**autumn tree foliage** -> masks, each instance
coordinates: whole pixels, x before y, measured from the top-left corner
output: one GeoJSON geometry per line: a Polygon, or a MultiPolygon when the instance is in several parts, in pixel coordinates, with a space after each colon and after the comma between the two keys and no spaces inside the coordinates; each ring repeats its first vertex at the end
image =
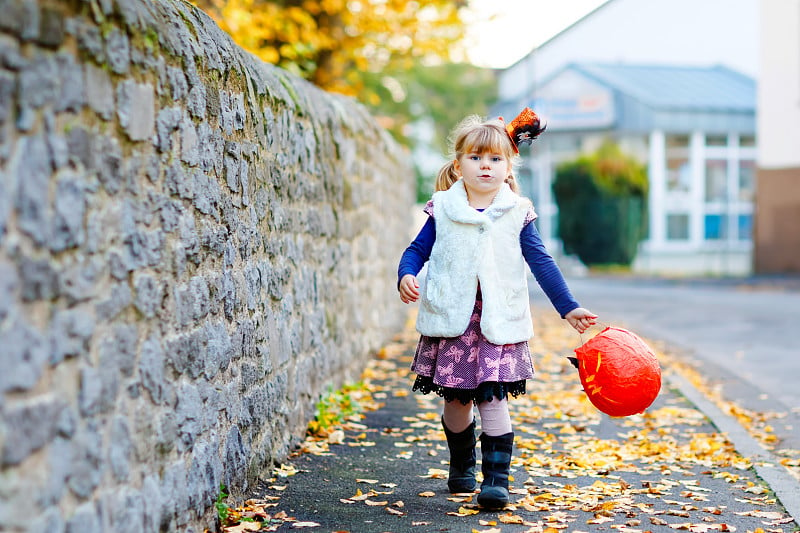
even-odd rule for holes
{"type": "Polygon", "coordinates": [[[383,71],[395,72],[410,69],[415,62],[437,60],[449,61],[453,53],[460,53],[459,43],[463,37],[463,25],[459,10],[466,5],[466,0],[284,0],[194,0],[195,4],[206,11],[240,45],[265,61],[295,73],[324,89],[353,96],[366,104],[379,104],[378,92],[367,83],[367,75],[383,71]]]}

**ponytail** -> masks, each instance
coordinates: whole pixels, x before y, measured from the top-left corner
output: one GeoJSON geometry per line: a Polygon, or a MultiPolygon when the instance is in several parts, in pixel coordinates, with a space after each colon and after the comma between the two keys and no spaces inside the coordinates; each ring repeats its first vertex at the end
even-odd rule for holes
{"type": "Polygon", "coordinates": [[[459,178],[459,176],[455,169],[455,164],[454,160],[451,160],[443,166],[438,172],[435,183],[435,192],[448,190],[459,178]]]}
{"type": "Polygon", "coordinates": [[[520,194],[520,189],[517,181],[514,175],[513,174],[509,174],[509,176],[505,179],[505,183],[507,183],[513,192],[517,194],[520,194]]]}

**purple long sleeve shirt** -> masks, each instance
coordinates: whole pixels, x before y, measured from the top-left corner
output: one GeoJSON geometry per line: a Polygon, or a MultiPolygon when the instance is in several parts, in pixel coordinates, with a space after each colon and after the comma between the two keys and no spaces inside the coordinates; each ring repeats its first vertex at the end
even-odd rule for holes
{"type": "MultiPolygon", "coordinates": [[[[561,272],[553,258],[547,251],[534,223],[529,221],[522,229],[520,235],[520,242],[522,253],[537,282],[562,318],[573,309],[580,307],[572,295],[561,272]]],[[[410,274],[416,276],[430,257],[436,237],[434,218],[430,215],[415,239],[406,249],[402,255],[398,269],[398,285],[403,276],[410,274]]]]}

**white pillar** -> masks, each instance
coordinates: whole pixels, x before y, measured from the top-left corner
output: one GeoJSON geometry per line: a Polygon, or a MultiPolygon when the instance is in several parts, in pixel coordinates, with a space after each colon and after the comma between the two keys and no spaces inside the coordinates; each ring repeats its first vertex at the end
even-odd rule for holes
{"type": "Polygon", "coordinates": [[[739,173],[740,169],[739,136],[734,133],[728,134],[727,149],[727,190],[726,198],[727,244],[735,246],[738,239],[738,216],[740,211],[739,206],[739,173]]]}
{"type": "Polygon", "coordinates": [[[648,243],[651,250],[662,248],[666,240],[666,215],[665,211],[666,179],[666,167],[665,136],[663,131],[655,130],[650,133],[649,146],[649,161],[648,165],[649,173],[648,205],[649,213],[649,236],[648,243]]]}
{"type": "Polygon", "coordinates": [[[546,246],[550,247],[553,242],[557,237],[554,233],[553,222],[553,215],[557,212],[558,208],[555,204],[552,192],[552,184],[555,178],[555,173],[552,162],[552,155],[549,143],[540,145],[539,159],[537,157],[538,187],[539,185],[538,195],[540,205],[536,207],[540,217],[538,225],[542,239],[546,246]]]}
{"type": "Polygon", "coordinates": [[[705,137],[703,132],[697,131],[691,133],[689,151],[689,162],[691,170],[690,197],[690,241],[694,249],[701,250],[704,243],[705,189],[705,137]]]}

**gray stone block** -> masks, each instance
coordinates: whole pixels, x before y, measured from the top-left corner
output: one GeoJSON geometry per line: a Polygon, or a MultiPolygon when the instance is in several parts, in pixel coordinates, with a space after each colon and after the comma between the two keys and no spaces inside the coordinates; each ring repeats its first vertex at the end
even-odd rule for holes
{"type": "Polygon", "coordinates": [[[189,172],[179,163],[176,162],[166,167],[165,174],[165,184],[168,192],[173,195],[188,199],[192,199],[194,195],[194,181],[190,176],[189,172]]]}
{"type": "Polygon", "coordinates": [[[52,507],[45,508],[41,514],[31,519],[27,525],[26,533],[64,533],[66,525],[61,515],[61,511],[57,508],[52,507]]]}
{"type": "Polygon", "coordinates": [[[144,388],[148,390],[153,401],[157,404],[162,403],[165,398],[165,386],[164,376],[165,356],[160,342],[156,337],[152,336],[142,342],[140,349],[139,367],[140,380],[144,388]]]}
{"type": "Polygon", "coordinates": [[[70,309],[66,310],[59,310],[54,313],[49,332],[49,343],[50,349],[49,364],[55,365],[63,361],[65,357],[73,357],[82,355],[88,355],[89,343],[95,328],[94,317],[88,313],[77,309],[70,309]]]}
{"type": "Polygon", "coordinates": [[[141,141],[151,139],[155,129],[155,97],[152,85],[145,83],[138,83],[133,80],[127,80],[118,85],[117,92],[117,115],[121,125],[130,139],[134,141],[141,141]]]}
{"type": "Polygon", "coordinates": [[[220,322],[208,322],[204,325],[205,333],[207,340],[207,348],[204,373],[207,379],[211,379],[217,375],[218,371],[227,367],[231,360],[233,347],[230,337],[227,332],[224,324],[220,322]]]}
{"type": "Polygon", "coordinates": [[[212,215],[215,220],[219,220],[220,216],[218,207],[220,203],[222,193],[218,183],[215,178],[210,177],[206,174],[196,169],[194,173],[195,190],[194,203],[195,208],[202,213],[208,215],[212,215]]]}
{"type": "Polygon", "coordinates": [[[174,449],[178,440],[178,426],[175,412],[171,410],[161,413],[158,427],[157,442],[157,449],[162,455],[166,455],[174,449]]]}
{"type": "Polygon", "coordinates": [[[152,10],[153,9],[149,4],[141,3],[127,2],[123,0],[116,0],[114,3],[116,13],[120,15],[127,26],[133,28],[141,30],[159,24],[152,10]]]}
{"type": "Polygon", "coordinates": [[[23,301],[30,302],[40,300],[48,300],[54,297],[57,293],[57,274],[53,268],[53,265],[46,259],[35,259],[31,257],[21,257],[19,260],[19,274],[21,281],[21,296],[23,301]]]}
{"type": "Polygon", "coordinates": [[[97,176],[100,182],[109,194],[115,195],[121,191],[123,186],[122,163],[122,151],[118,140],[114,137],[97,135],[94,139],[92,169],[96,171],[97,176]]]}
{"type": "Polygon", "coordinates": [[[187,107],[192,116],[197,119],[205,120],[207,104],[205,86],[201,83],[193,86],[189,91],[187,101],[187,107]]]}
{"type": "Polygon", "coordinates": [[[162,516],[162,497],[157,475],[148,475],[142,483],[141,493],[144,507],[144,516],[142,533],[157,533],[161,530],[162,516]]]}
{"type": "Polygon", "coordinates": [[[180,218],[183,211],[183,205],[178,201],[166,199],[162,204],[159,214],[160,214],[161,223],[162,227],[165,232],[173,232],[179,225],[180,218]]]}
{"type": "Polygon", "coordinates": [[[4,15],[0,19],[0,29],[7,31],[16,35],[22,40],[26,41],[34,39],[39,36],[40,22],[40,11],[36,1],[32,0],[4,0],[0,6],[4,15]]]}
{"type": "Polygon", "coordinates": [[[184,213],[179,222],[179,237],[187,257],[191,259],[196,259],[200,251],[200,241],[197,231],[194,217],[187,213],[184,213]]]}
{"type": "Polygon", "coordinates": [[[74,258],[74,262],[62,270],[58,272],[58,293],[66,297],[69,306],[81,301],[87,300],[96,295],[98,282],[104,271],[104,260],[100,257],[93,256],[89,257],[79,256],[74,258]]]}
{"type": "Polygon", "coordinates": [[[130,458],[132,451],[132,445],[130,432],[127,420],[122,417],[116,416],[111,425],[111,435],[108,459],[111,472],[117,482],[123,482],[128,480],[130,475],[130,458]]]}
{"type": "Polygon", "coordinates": [[[34,387],[41,377],[47,364],[48,356],[48,346],[42,333],[24,321],[23,317],[17,317],[6,328],[0,328],[0,344],[3,348],[0,352],[0,367],[14,370],[0,373],[0,391],[4,392],[15,391],[27,391],[34,387]]]}
{"type": "Polygon", "coordinates": [[[99,514],[96,503],[93,501],[83,503],[79,506],[68,520],[66,526],[66,533],[103,533],[99,514]]]}
{"type": "Polygon", "coordinates": [[[36,504],[43,508],[47,508],[58,503],[64,495],[67,489],[66,481],[71,471],[71,456],[72,446],[68,439],[56,437],[48,447],[47,452],[47,477],[44,482],[44,486],[39,490],[35,497],[36,504]]]}
{"type": "Polygon", "coordinates": [[[95,421],[91,419],[83,429],[78,432],[72,441],[71,469],[68,481],[68,486],[75,495],[80,498],[88,498],[99,484],[103,473],[102,457],[103,441],[95,421]]]}
{"type": "Polygon", "coordinates": [[[185,523],[188,517],[182,516],[188,508],[187,477],[186,467],[184,466],[183,461],[178,461],[167,466],[162,477],[160,491],[163,497],[162,501],[163,505],[162,510],[162,524],[164,520],[170,521],[174,519],[179,523],[185,523]]]}
{"type": "Polygon", "coordinates": [[[200,149],[197,129],[192,121],[188,117],[184,117],[180,122],[179,126],[181,143],[180,147],[181,151],[181,160],[189,166],[197,166],[200,161],[200,149]]]}
{"type": "Polygon", "coordinates": [[[200,330],[194,330],[188,333],[175,336],[166,340],[167,352],[167,358],[171,365],[178,374],[185,374],[194,379],[200,376],[203,372],[205,366],[203,358],[205,354],[205,344],[204,333],[200,330]]]}
{"type": "Polygon", "coordinates": [[[23,137],[18,141],[17,152],[12,158],[9,175],[16,188],[16,195],[14,203],[18,216],[18,224],[20,229],[26,233],[39,245],[43,245],[47,242],[49,223],[48,196],[41,191],[47,191],[49,179],[52,171],[50,153],[45,139],[39,135],[30,137],[23,137]]]}
{"type": "Polygon", "coordinates": [[[166,68],[166,75],[170,90],[172,99],[178,101],[184,98],[188,92],[188,84],[185,75],[182,70],[168,65],[166,68]]]}
{"type": "Polygon", "coordinates": [[[228,233],[225,227],[213,225],[208,222],[202,222],[201,243],[202,247],[211,251],[221,258],[224,255],[227,243],[228,233]]]}
{"type": "Polygon", "coordinates": [[[128,73],[130,66],[130,43],[126,32],[115,26],[109,30],[105,37],[105,48],[107,60],[113,72],[117,74],[124,74],[128,73]]]}
{"type": "Polygon", "coordinates": [[[16,77],[11,73],[4,70],[0,70],[0,125],[4,124],[12,115],[13,109],[13,100],[12,95],[14,94],[16,86],[16,77]]]}
{"type": "Polygon", "coordinates": [[[103,64],[106,60],[106,55],[100,28],[87,19],[76,17],[66,21],[65,28],[68,34],[74,35],[77,40],[79,50],[86,53],[98,64],[103,64]]]}
{"type": "Polygon", "coordinates": [[[53,109],[57,112],[67,111],[76,113],[79,112],[86,102],[85,94],[84,75],[81,67],[75,60],[74,55],[67,53],[59,53],[56,57],[58,72],[58,86],[59,92],[53,109]]]}
{"type": "Polygon", "coordinates": [[[222,477],[222,464],[217,452],[218,443],[198,442],[193,449],[191,466],[188,473],[188,482],[189,504],[198,514],[202,514],[207,507],[213,504],[219,491],[222,477]]]}
{"type": "Polygon", "coordinates": [[[157,147],[162,152],[170,152],[172,148],[172,133],[177,130],[182,118],[182,113],[179,107],[169,107],[163,109],[158,112],[155,125],[157,136],[157,147]]]}
{"type": "Polygon", "coordinates": [[[61,11],[47,7],[42,7],[40,17],[40,29],[38,39],[38,43],[46,47],[53,48],[57,48],[63,43],[65,36],[65,23],[64,16],[61,11]]]}
{"type": "Polygon", "coordinates": [[[72,127],[67,135],[67,146],[70,160],[74,166],[81,166],[85,169],[92,169],[91,140],[90,134],[84,127],[72,127]]]}
{"type": "Polygon", "coordinates": [[[16,270],[12,264],[6,261],[0,260],[0,293],[6,296],[0,299],[0,325],[8,318],[15,306],[15,301],[19,298],[21,283],[16,270]]]}
{"type": "Polygon", "coordinates": [[[40,449],[52,441],[57,434],[58,423],[61,413],[65,407],[65,401],[48,396],[34,397],[14,406],[5,406],[4,420],[7,428],[2,450],[2,466],[6,466],[19,464],[34,452],[40,449]]]}
{"type": "Polygon", "coordinates": [[[218,127],[212,127],[209,123],[204,121],[198,125],[197,130],[199,141],[199,153],[200,159],[199,164],[201,169],[205,172],[212,173],[217,176],[222,174],[223,170],[223,159],[224,139],[221,132],[218,127]]]}
{"type": "Polygon", "coordinates": [[[202,432],[203,406],[197,387],[193,384],[187,383],[182,383],[178,388],[178,403],[175,410],[176,420],[179,430],[179,449],[184,450],[191,450],[198,436],[202,432]]]}
{"type": "Polygon", "coordinates": [[[86,100],[89,106],[97,115],[106,120],[111,120],[115,109],[114,90],[109,74],[101,68],[91,64],[85,64],[85,73],[86,100]]]}
{"type": "Polygon", "coordinates": [[[53,204],[52,227],[50,231],[49,248],[56,252],[79,246],[85,241],[85,231],[83,223],[86,210],[86,191],[87,187],[80,175],[70,170],[66,170],[59,173],[56,183],[56,193],[53,204]]]}
{"type": "Polygon", "coordinates": [[[227,487],[241,487],[244,491],[247,482],[245,474],[249,452],[248,448],[245,445],[238,426],[234,425],[228,432],[225,442],[224,459],[224,468],[223,481],[227,487]]]}
{"type": "Polygon", "coordinates": [[[103,386],[101,374],[96,368],[90,367],[82,367],[79,372],[80,378],[80,386],[78,396],[78,403],[80,410],[82,416],[87,417],[96,414],[100,409],[103,390],[103,386]]]}
{"type": "Polygon", "coordinates": [[[101,369],[115,370],[126,377],[130,377],[133,373],[135,366],[135,359],[138,334],[136,325],[117,323],[112,327],[110,335],[109,333],[99,339],[99,345],[98,349],[99,359],[101,369]]]}
{"type": "Polygon", "coordinates": [[[142,496],[139,491],[129,487],[106,491],[102,498],[103,522],[108,524],[109,530],[118,533],[142,533],[144,518],[144,504],[142,496]]]}
{"type": "Polygon", "coordinates": [[[152,275],[140,273],[135,273],[133,282],[135,294],[134,297],[134,304],[138,311],[147,318],[154,318],[161,306],[163,295],[162,284],[152,275]]]}
{"type": "Polygon", "coordinates": [[[104,320],[112,320],[132,303],[132,298],[129,285],[125,283],[116,283],[111,288],[111,293],[107,299],[98,303],[96,307],[96,314],[104,320]]]}
{"type": "Polygon", "coordinates": [[[231,135],[235,131],[243,129],[245,121],[244,99],[244,95],[240,93],[230,93],[222,89],[219,93],[220,108],[222,125],[224,131],[227,135],[231,135]]]}

